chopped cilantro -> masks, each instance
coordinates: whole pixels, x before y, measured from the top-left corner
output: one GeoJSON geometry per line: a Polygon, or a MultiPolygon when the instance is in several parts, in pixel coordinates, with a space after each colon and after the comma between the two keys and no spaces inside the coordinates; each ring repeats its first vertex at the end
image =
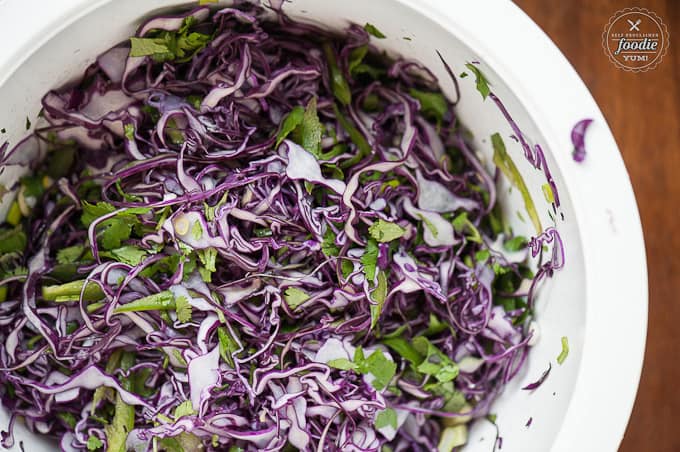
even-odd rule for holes
{"type": "Polygon", "coordinates": [[[411,96],[419,101],[423,114],[428,117],[439,122],[442,121],[448,110],[448,105],[445,97],[440,93],[421,91],[413,88],[408,91],[411,96]]]}
{"type": "Polygon", "coordinates": [[[372,238],[379,242],[386,243],[404,236],[405,231],[402,227],[394,223],[380,219],[369,227],[369,233],[372,238]]]}
{"type": "Polygon", "coordinates": [[[387,408],[377,413],[374,424],[377,429],[389,426],[396,430],[397,426],[397,416],[395,411],[391,408],[387,408]]]}
{"type": "Polygon", "coordinates": [[[383,306],[386,299],[388,289],[386,276],[384,271],[380,271],[378,274],[376,288],[371,293],[371,297],[376,304],[370,304],[371,320],[371,329],[375,328],[382,312],[383,306]]]}
{"type": "Polygon", "coordinates": [[[229,331],[226,327],[218,327],[219,350],[220,354],[223,360],[232,367],[234,366],[232,355],[235,352],[239,349],[238,343],[231,335],[229,331]]]}
{"type": "Polygon", "coordinates": [[[379,30],[373,25],[370,23],[366,23],[364,27],[364,31],[365,30],[371,35],[379,39],[383,39],[387,37],[379,30]]]}
{"type": "Polygon", "coordinates": [[[302,123],[305,112],[304,108],[300,106],[295,106],[284,118],[282,122],[279,130],[276,137],[276,142],[275,147],[278,148],[282,141],[294,130],[302,123]]]}
{"type": "Polygon", "coordinates": [[[336,236],[332,229],[328,227],[324,235],[321,245],[321,249],[323,254],[329,257],[338,255],[340,251],[339,247],[335,243],[336,236]]]}
{"type": "Polygon", "coordinates": [[[104,444],[98,437],[91,435],[88,438],[86,446],[87,446],[88,451],[95,451],[101,448],[103,448],[104,444]]]}
{"type": "Polygon", "coordinates": [[[299,306],[311,298],[305,291],[296,287],[288,287],[284,293],[284,298],[290,309],[295,310],[299,306]]]}
{"type": "Polygon", "coordinates": [[[465,66],[475,75],[476,81],[476,87],[482,96],[483,99],[485,100],[490,93],[489,82],[481,71],[478,67],[471,63],[466,63],[465,66]]]}
{"type": "Polygon", "coordinates": [[[364,272],[368,281],[374,281],[375,279],[378,255],[379,255],[379,249],[376,241],[370,238],[367,242],[366,248],[363,255],[361,256],[360,261],[364,268],[364,272]]]}
{"type": "Polygon", "coordinates": [[[175,309],[177,317],[180,322],[185,323],[191,321],[192,315],[192,306],[188,300],[185,296],[180,296],[175,299],[175,309]]]}
{"type": "Polygon", "coordinates": [[[196,414],[196,412],[193,408],[192,402],[190,400],[186,400],[180,404],[176,407],[173,414],[176,419],[185,416],[196,414]]]}

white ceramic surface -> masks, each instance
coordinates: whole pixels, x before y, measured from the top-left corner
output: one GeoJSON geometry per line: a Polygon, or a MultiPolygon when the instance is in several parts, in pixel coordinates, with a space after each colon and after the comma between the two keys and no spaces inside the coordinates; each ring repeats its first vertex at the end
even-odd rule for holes
{"type": "MultiPolygon", "coordinates": [[[[377,44],[388,50],[419,60],[436,72],[445,91],[453,97],[453,88],[435,51],[439,50],[457,74],[464,70],[465,61],[477,60],[524,133],[543,147],[559,189],[565,220],[556,221],[566,247],[566,266],[541,292],[537,307],[542,340],[532,349],[528,364],[494,406],[503,439],[503,451],[541,452],[614,451],[619,446],[635,396],[643,357],[647,315],[647,279],[643,239],[633,192],[619,152],[602,114],[578,75],[546,35],[516,6],[507,1],[419,0],[345,0],[341,1],[293,0],[284,7],[291,16],[340,28],[350,21],[374,24],[389,37],[377,44]],[[582,165],[571,159],[570,131],[575,122],[587,116],[595,120],[587,135],[588,156],[582,165]],[[545,384],[532,394],[518,389],[538,377],[552,361],[553,371],[545,384]],[[572,351],[563,366],[555,365],[562,336],[568,336],[572,351]],[[530,429],[524,426],[530,416],[534,419],[530,429]]],[[[35,118],[40,108],[39,100],[43,93],[76,77],[101,52],[132,34],[141,18],[171,6],[197,4],[172,0],[55,0],[39,2],[0,0],[0,114],[0,127],[8,130],[0,139],[14,143],[25,134],[25,117],[35,118]]],[[[553,224],[541,192],[544,176],[523,160],[521,148],[508,138],[511,129],[490,100],[483,102],[471,77],[461,80],[460,116],[474,134],[477,147],[488,163],[491,155],[490,134],[499,131],[528,184],[544,226],[553,224]]],[[[520,195],[501,188],[505,209],[514,229],[531,235],[530,226],[517,219],[516,210],[523,211],[520,195]]],[[[487,422],[475,425],[466,452],[491,451],[494,434],[487,422]]],[[[52,451],[53,446],[17,427],[17,444],[22,439],[28,452],[52,451]]],[[[0,428],[5,428],[8,414],[0,412],[0,428]]],[[[0,185],[15,176],[7,172],[0,176],[0,185]]]]}

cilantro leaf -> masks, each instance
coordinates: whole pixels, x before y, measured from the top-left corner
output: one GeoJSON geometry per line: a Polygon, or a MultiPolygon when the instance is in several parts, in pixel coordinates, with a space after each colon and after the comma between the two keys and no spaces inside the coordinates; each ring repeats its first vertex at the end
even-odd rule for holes
{"type": "Polygon", "coordinates": [[[441,93],[421,91],[413,88],[408,91],[411,96],[419,101],[423,114],[428,117],[438,122],[442,121],[448,110],[448,105],[445,97],[441,93]]]}
{"type": "Polygon", "coordinates": [[[226,327],[220,327],[216,330],[218,331],[219,347],[219,351],[222,358],[229,366],[234,367],[234,362],[231,355],[239,349],[238,343],[231,335],[229,331],[226,327]]]}
{"type": "Polygon", "coordinates": [[[509,251],[513,252],[521,250],[525,248],[527,244],[526,238],[522,236],[517,236],[503,243],[504,248],[509,251]]]}
{"type": "Polygon", "coordinates": [[[305,291],[296,287],[288,287],[284,293],[284,299],[290,308],[290,309],[295,310],[299,306],[311,298],[305,291]]]}
{"type": "Polygon", "coordinates": [[[113,249],[108,252],[99,253],[103,256],[112,258],[120,262],[125,263],[129,265],[134,266],[138,265],[144,258],[147,254],[146,250],[133,246],[128,245],[113,249]]]}
{"type": "Polygon", "coordinates": [[[377,390],[382,390],[390,383],[396,372],[396,363],[387,359],[381,350],[376,350],[365,360],[362,367],[366,370],[362,373],[370,373],[374,378],[371,384],[377,390]]]}
{"type": "Polygon", "coordinates": [[[157,39],[146,38],[130,37],[131,48],[129,56],[132,57],[136,57],[151,56],[157,54],[167,54],[171,53],[170,49],[165,44],[157,42],[157,39]]]}
{"type": "Polygon", "coordinates": [[[466,236],[467,240],[477,243],[482,243],[481,235],[479,231],[472,222],[468,219],[468,212],[463,212],[456,216],[452,222],[455,231],[459,233],[467,232],[469,235],[466,236]]]}
{"type": "Polygon", "coordinates": [[[16,252],[22,252],[25,250],[27,243],[27,237],[21,226],[17,226],[17,227],[9,229],[0,228],[0,254],[16,252]]]}
{"type": "Polygon", "coordinates": [[[205,47],[212,38],[210,35],[189,31],[196,21],[194,16],[189,16],[184,19],[181,27],[175,31],[152,31],[149,37],[131,37],[130,40],[131,45],[130,56],[135,57],[139,57],[150,56],[155,62],[174,61],[179,63],[188,61],[199,51],[205,47]]]}
{"type": "Polygon", "coordinates": [[[561,343],[562,349],[560,353],[557,358],[557,360],[558,364],[562,365],[566,359],[569,353],[569,348],[568,339],[565,335],[561,339],[561,343]]]}
{"type": "Polygon", "coordinates": [[[186,400],[180,404],[176,407],[173,414],[175,418],[179,418],[185,416],[196,414],[196,412],[193,408],[192,402],[190,400],[186,400]]]}
{"type": "Polygon", "coordinates": [[[217,249],[211,247],[206,248],[197,251],[197,256],[198,254],[199,259],[207,271],[212,272],[216,272],[216,267],[217,249]]]}
{"type": "Polygon", "coordinates": [[[384,344],[397,353],[403,358],[410,362],[412,365],[416,366],[424,360],[424,356],[419,353],[409,342],[402,338],[398,337],[394,337],[383,340],[384,344]]]}
{"type": "Polygon", "coordinates": [[[339,247],[335,243],[336,235],[330,227],[328,227],[325,233],[322,241],[321,248],[323,254],[329,257],[334,256],[338,256],[340,251],[339,247]]]}
{"type": "Polygon", "coordinates": [[[282,122],[279,132],[277,134],[275,147],[278,148],[282,141],[294,130],[302,123],[305,112],[304,108],[300,106],[295,106],[285,117],[282,122]]]}
{"type": "Polygon", "coordinates": [[[524,202],[525,208],[537,233],[540,234],[543,230],[535,205],[524,180],[521,174],[508,154],[504,143],[499,133],[494,133],[491,137],[493,149],[493,161],[513,186],[519,190],[524,202]]]}
{"type": "Polygon", "coordinates": [[[384,410],[378,412],[374,422],[375,427],[378,429],[389,426],[396,430],[397,426],[397,416],[395,411],[389,407],[384,410]]]}
{"type": "Polygon", "coordinates": [[[337,358],[339,359],[330,360],[327,364],[331,367],[342,370],[356,370],[359,366],[353,362],[345,358],[337,358]]]}
{"type": "Polygon", "coordinates": [[[191,321],[192,315],[192,306],[188,300],[185,296],[180,296],[175,299],[175,309],[179,322],[185,323],[191,321]]]}
{"type": "Polygon", "coordinates": [[[369,239],[364,253],[360,258],[360,262],[364,267],[364,271],[367,279],[371,282],[375,280],[377,261],[379,253],[379,249],[376,241],[372,239],[369,239]]]}
{"type": "Polygon", "coordinates": [[[383,39],[387,37],[379,30],[373,25],[369,23],[366,23],[364,27],[364,31],[365,30],[371,35],[379,39],[383,39]]]}
{"type": "Polygon", "coordinates": [[[458,366],[445,354],[442,352],[427,339],[423,335],[413,339],[413,346],[418,353],[425,356],[422,362],[416,367],[417,371],[424,374],[434,376],[439,382],[443,383],[451,381],[456,378],[459,372],[458,366]]]}
{"type": "Polygon", "coordinates": [[[98,437],[91,435],[88,437],[87,444],[87,449],[90,451],[95,451],[101,448],[103,448],[104,444],[98,437]]]}
{"type": "Polygon", "coordinates": [[[319,120],[317,112],[317,100],[314,96],[309,102],[305,109],[301,123],[297,126],[293,132],[294,141],[316,157],[318,159],[321,155],[321,140],[324,127],[319,120]]]}
{"type": "Polygon", "coordinates": [[[385,221],[381,219],[380,219],[369,227],[369,233],[372,238],[379,242],[386,243],[404,236],[405,231],[402,227],[394,223],[385,221]]]}
{"type": "Polygon", "coordinates": [[[371,320],[371,329],[374,329],[382,312],[388,289],[387,286],[387,279],[384,271],[380,271],[378,275],[376,288],[371,293],[371,297],[377,304],[370,304],[371,320]]]}
{"type": "Polygon", "coordinates": [[[489,82],[479,68],[471,63],[466,63],[465,66],[475,75],[476,81],[476,87],[482,96],[483,99],[485,100],[490,93],[489,82]]]}

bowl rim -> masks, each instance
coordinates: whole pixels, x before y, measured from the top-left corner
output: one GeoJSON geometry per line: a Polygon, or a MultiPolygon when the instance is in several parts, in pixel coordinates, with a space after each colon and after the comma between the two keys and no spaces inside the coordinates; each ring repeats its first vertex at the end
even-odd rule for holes
{"type": "MultiPolygon", "coordinates": [[[[618,147],[603,115],[583,81],[552,40],[517,6],[506,0],[458,3],[445,0],[392,0],[408,7],[448,30],[471,48],[511,89],[537,126],[549,150],[571,149],[569,134],[574,124],[585,116],[595,120],[587,136],[589,153],[584,163],[574,163],[570,152],[557,152],[552,155],[573,200],[575,222],[582,240],[586,280],[586,320],[583,343],[583,354],[568,408],[551,450],[555,452],[578,450],[616,450],[623,436],[634,403],[643,362],[647,325],[647,271],[643,234],[633,189],[618,147]],[[610,313],[616,308],[616,318],[610,313]]],[[[40,7],[22,0],[0,0],[0,41],[13,44],[0,47],[0,87],[36,51],[70,24],[112,0],[63,0],[41,3],[40,7]],[[17,17],[31,18],[25,21],[9,20],[17,17]]],[[[593,36],[593,42],[599,44],[599,36],[593,36]]]]}

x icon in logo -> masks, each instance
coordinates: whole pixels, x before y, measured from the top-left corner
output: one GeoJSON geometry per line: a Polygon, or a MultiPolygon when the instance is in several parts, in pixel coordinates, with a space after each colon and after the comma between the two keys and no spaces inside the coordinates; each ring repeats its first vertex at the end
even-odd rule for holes
{"type": "Polygon", "coordinates": [[[632,30],[639,31],[641,30],[637,26],[641,23],[641,19],[639,19],[634,23],[629,19],[627,19],[627,21],[631,26],[629,30],[630,31],[634,31],[632,30]]]}

